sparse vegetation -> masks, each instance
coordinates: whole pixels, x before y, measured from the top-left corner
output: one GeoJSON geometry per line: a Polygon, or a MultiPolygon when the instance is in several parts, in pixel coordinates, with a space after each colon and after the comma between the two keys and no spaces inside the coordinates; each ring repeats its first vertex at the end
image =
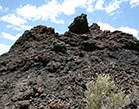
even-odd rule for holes
{"type": "Polygon", "coordinates": [[[126,97],[123,91],[118,89],[115,85],[114,82],[109,80],[109,76],[105,75],[99,75],[95,82],[93,81],[87,83],[87,91],[85,93],[87,100],[87,109],[122,109],[122,107],[124,107],[127,103],[128,102],[126,97]]]}

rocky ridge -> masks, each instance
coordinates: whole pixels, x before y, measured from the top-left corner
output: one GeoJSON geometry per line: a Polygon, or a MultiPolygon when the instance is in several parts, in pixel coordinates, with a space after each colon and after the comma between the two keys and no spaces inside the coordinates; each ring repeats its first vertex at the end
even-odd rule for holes
{"type": "Polygon", "coordinates": [[[82,15],[76,17],[69,27],[69,31],[68,31],[61,35],[60,35],[53,30],[55,29],[40,25],[35,27],[30,30],[25,31],[22,36],[18,39],[8,52],[0,56],[0,109],[85,109],[86,105],[86,100],[84,94],[85,89],[86,91],[86,83],[91,80],[94,80],[97,75],[102,73],[106,74],[110,74],[111,77],[119,87],[124,87],[126,93],[130,93],[129,85],[139,85],[139,42],[133,35],[119,31],[109,32],[111,31],[102,31],[99,26],[95,23],[89,27],[88,24],[87,19],[85,14],[80,14],[82,15]]]}

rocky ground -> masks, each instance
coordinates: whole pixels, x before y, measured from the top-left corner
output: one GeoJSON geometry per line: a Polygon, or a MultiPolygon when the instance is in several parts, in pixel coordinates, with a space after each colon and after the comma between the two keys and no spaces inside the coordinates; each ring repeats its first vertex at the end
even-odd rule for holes
{"type": "Polygon", "coordinates": [[[30,30],[25,31],[23,35],[18,39],[8,52],[0,56],[0,109],[86,109],[86,99],[84,95],[86,88],[86,83],[91,80],[94,80],[97,75],[102,73],[106,74],[110,74],[111,77],[119,87],[123,87],[128,94],[130,91],[129,85],[139,85],[139,42],[133,35],[117,31],[112,32],[108,31],[102,31],[99,26],[95,23],[89,27],[88,24],[87,19],[85,14],[80,14],[82,15],[76,17],[73,22],[69,27],[69,31],[68,31],[61,35],[60,35],[53,30],[55,29],[40,25],[35,27],[30,30]]]}

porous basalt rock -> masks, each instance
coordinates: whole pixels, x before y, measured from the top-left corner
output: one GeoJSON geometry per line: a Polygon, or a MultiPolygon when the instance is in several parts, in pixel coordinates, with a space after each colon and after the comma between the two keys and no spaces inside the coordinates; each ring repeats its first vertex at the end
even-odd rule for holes
{"type": "Polygon", "coordinates": [[[93,30],[98,30],[99,31],[100,30],[100,26],[96,23],[92,23],[94,24],[90,26],[90,29],[93,30]]]}
{"type": "Polygon", "coordinates": [[[53,28],[44,26],[43,25],[39,25],[35,27],[30,30],[32,34],[54,34],[55,32],[53,28]]]}

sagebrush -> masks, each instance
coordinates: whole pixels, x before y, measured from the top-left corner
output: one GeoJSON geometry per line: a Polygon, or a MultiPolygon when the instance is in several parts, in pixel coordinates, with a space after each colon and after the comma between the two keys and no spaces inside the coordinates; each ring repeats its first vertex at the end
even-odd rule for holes
{"type": "Polygon", "coordinates": [[[85,94],[87,101],[87,109],[122,109],[122,107],[123,107],[127,104],[127,100],[126,96],[122,90],[118,89],[114,83],[114,82],[109,80],[109,76],[107,75],[99,75],[95,82],[93,81],[87,83],[87,92],[86,90],[85,94]]]}

